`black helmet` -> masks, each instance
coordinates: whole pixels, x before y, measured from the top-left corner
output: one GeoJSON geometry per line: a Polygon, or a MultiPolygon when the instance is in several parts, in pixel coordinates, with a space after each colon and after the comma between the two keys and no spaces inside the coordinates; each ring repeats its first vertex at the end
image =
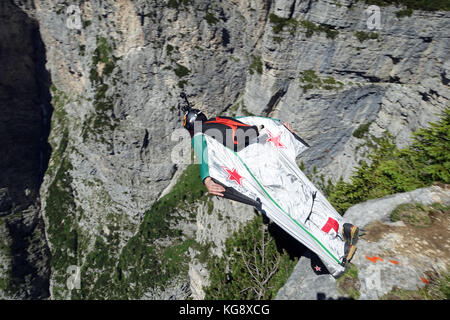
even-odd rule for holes
{"type": "Polygon", "coordinates": [[[192,132],[194,128],[194,122],[197,121],[202,121],[202,122],[207,120],[207,117],[200,110],[196,109],[190,109],[184,116],[183,122],[183,126],[189,131],[192,132]]]}

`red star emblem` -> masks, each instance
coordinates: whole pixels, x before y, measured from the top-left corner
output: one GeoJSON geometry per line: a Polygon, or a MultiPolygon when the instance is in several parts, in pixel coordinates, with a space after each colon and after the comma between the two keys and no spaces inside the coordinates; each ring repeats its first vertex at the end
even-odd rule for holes
{"type": "Polygon", "coordinates": [[[268,142],[272,142],[277,149],[280,147],[281,148],[286,148],[286,146],[281,143],[280,140],[282,132],[278,132],[280,133],[276,136],[274,136],[268,129],[267,131],[270,137],[265,141],[268,142]]]}
{"type": "Polygon", "coordinates": [[[235,168],[234,168],[231,170],[225,167],[222,168],[228,173],[228,177],[227,179],[232,181],[236,181],[240,186],[241,184],[241,180],[244,178],[238,174],[235,168]]]}
{"type": "Polygon", "coordinates": [[[321,270],[321,268],[320,267],[316,265],[315,267],[315,271],[320,272],[321,270]]]}

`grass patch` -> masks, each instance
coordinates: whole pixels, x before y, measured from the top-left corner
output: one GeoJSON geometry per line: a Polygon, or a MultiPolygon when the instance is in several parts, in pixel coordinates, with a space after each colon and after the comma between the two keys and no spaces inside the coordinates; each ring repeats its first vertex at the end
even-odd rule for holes
{"type": "Polygon", "coordinates": [[[83,28],[85,28],[89,27],[92,23],[90,20],[83,20],[82,24],[83,28]]]}
{"type": "Polygon", "coordinates": [[[249,67],[249,70],[250,74],[254,74],[255,70],[258,74],[262,74],[263,70],[263,64],[260,56],[253,56],[252,54],[252,58],[253,60],[249,67]]]}
{"type": "Polygon", "coordinates": [[[327,38],[330,39],[335,39],[336,37],[339,33],[339,31],[337,30],[332,29],[330,26],[326,25],[318,25],[310,21],[306,20],[302,20],[300,23],[306,30],[306,37],[309,38],[313,36],[314,34],[318,34],[325,33],[327,38]]]}
{"type": "Polygon", "coordinates": [[[289,18],[284,18],[280,17],[273,13],[272,12],[269,16],[269,20],[272,25],[272,28],[273,32],[277,34],[282,32],[286,26],[290,34],[295,34],[298,23],[295,19],[289,18]]]}
{"type": "Polygon", "coordinates": [[[337,90],[341,89],[344,85],[342,82],[338,81],[331,77],[321,78],[316,74],[314,70],[305,70],[300,73],[299,82],[300,80],[301,85],[300,85],[304,92],[306,92],[311,89],[337,90]]]}
{"type": "MultiPolygon", "coordinates": [[[[78,243],[78,230],[74,227],[76,219],[76,206],[74,202],[74,198],[73,191],[71,186],[72,180],[70,173],[72,166],[66,157],[62,159],[53,181],[48,188],[45,211],[45,214],[48,220],[48,228],[47,232],[49,240],[52,245],[50,264],[52,271],[52,277],[55,282],[59,284],[64,284],[67,279],[66,269],[71,265],[77,265],[78,243]]],[[[54,294],[54,298],[64,298],[65,291],[61,290],[54,294]],[[57,296],[58,292],[62,296],[57,296]]],[[[59,151],[62,155],[66,147],[63,142],[59,147],[64,149],[59,151]]]]}
{"type": "Polygon", "coordinates": [[[399,289],[398,287],[394,287],[392,291],[385,295],[379,298],[381,300],[450,300],[450,273],[447,272],[441,275],[433,275],[430,279],[428,284],[423,287],[416,290],[409,290],[399,289]]]}
{"type": "Polygon", "coordinates": [[[207,12],[205,16],[205,18],[206,22],[210,25],[214,25],[219,21],[212,12],[207,12]]]}
{"type": "Polygon", "coordinates": [[[171,8],[176,9],[182,8],[182,6],[186,6],[190,4],[193,1],[191,0],[168,0],[167,5],[167,7],[171,8]]]}
{"type": "Polygon", "coordinates": [[[179,80],[177,84],[179,88],[184,88],[185,86],[188,82],[187,80],[179,80]]]}
{"type": "Polygon", "coordinates": [[[338,291],[342,294],[344,294],[352,299],[357,300],[360,296],[360,282],[358,276],[358,272],[357,268],[354,264],[350,264],[349,268],[338,278],[336,284],[338,291]]]}
{"type": "Polygon", "coordinates": [[[168,56],[169,56],[171,55],[173,50],[174,50],[174,47],[172,45],[168,44],[167,43],[166,50],[168,56]]]}
{"type": "Polygon", "coordinates": [[[362,138],[368,133],[370,125],[371,125],[373,121],[370,121],[370,122],[363,124],[359,125],[357,129],[354,131],[352,135],[357,138],[361,139],[362,138]]]}
{"type": "Polygon", "coordinates": [[[189,75],[191,72],[188,68],[184,66],[177,63],[176,64],[176,68],[174,69],[173,70],[177,76],[177,77],[181,78],[189,75]]]}
{"type": "Polygon", "coordinates": [[[400,10],[395,13],[396,17],[400,19],[400,18],[408,16],[408,17],[412,15],[413,13],[413,9],[409,8],[405,8],[400,10]]]}
{"type": "Polygon", "coordinates": [[[113,50],[109,44],[106,38],[102,37],[97,37],[97,46],[93,53],[92,62],[92,67],[90,71],[90,79],[94,84],[103,82],[103,76],[109,76],[113,70],[116,64],[117,58],[112,54],[113,50]],[[102,75],[98,74],[98,67],[99,62],[104,64],[102,75]]]}
{"type": "MultiPolygon", "coordinates": [[[[93,104],[95,112],[89,116],[84,125],[82,133],[83,139],[85,141],[90,137],[109,146],[111,149],[111,142],[106,140],[103,134],[106,130],[110,132],[114,130],[118,124],[113,112],[114,98],[113,94],[107,95],[107,93],[109,86],[106,82],[110,77],[116,67],[116,63],[119,59],[113,55],[113,48],[104,37],[97,37],[97,46],[93,54],[92,61],[92,67],[90,71],[90,80],[95,88],[95,92],[93,104]],[[103,68],[100,74],[98,68],[99,64],[103,64],[103,68]]],[[[113,84],[115,84],[115,80],[113,80],[113,84]]]]}
{"type": "Polygon", "coordinates": [[[84,45],[80,45],[79,48],[80,54],[81,56],[85,56],[86,48],[86,46],[84,45]]]}
{"type": "Polygon", "coordinates": [[[431,206],[426,206],[419,203],[409,203],[405,204],[402,204],[395,208],[391,214],[391,220],[395,222],[396,221],[402,221],[415,227],[426,227],[430,226],[432,222],[431,219],[430,214],[434,211],[438,210],[439,211],[445,212],[450,210],[450,207],[446,207],[438,204],[435,204],[431,206]]]}
{"type": "Polygon", "coordinates": [[[435,11],[441,10],[444,11],[450,11],[450,2],[447,0],[363,0],[368,4],[382,6],[387,6],[391,5],[400,6],[400,5],[412,10],[435,11]]]}
{"type": "Polygon", "coordinates": [[[273,37],[273,41],[279,44],[280,43],[284,40],[283,39],[282,37],[273,37]]]}
{"type": "Polygon", "coordinates": [[[370,32],[358,31],[354,33],[354,35],[361,43],[367,40],[379,40],[379,34],[375,32],[370,32]]]}

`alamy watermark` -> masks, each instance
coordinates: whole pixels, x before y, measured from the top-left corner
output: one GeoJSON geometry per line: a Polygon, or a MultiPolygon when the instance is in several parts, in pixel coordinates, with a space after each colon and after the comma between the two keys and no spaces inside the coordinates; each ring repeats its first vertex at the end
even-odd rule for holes
{"type": "Polygon", "coordinates": [[[71,5],[67,7],[66,12],[67,19],[66,20],[66,26],[70,29],[80,30],[82,28],[81,15],[81,10],[79,6],[77,5],[71,5]]]}
{"type": "Polygon", "coordinates": [[[366,16],[368,16],[366,22],[367,28],[370,30],[381,30],[381,12],[380,7],[379,7],[375,5],[370,5],[365,11],[366,16]]]}
{"type": "Polygon", "coordinates": [[[81,270],[79,266],[74,265],[70,265],[66,270],[66,271],[69,276],[66,281],[66,285],[69,290],[77,289],[77,290],[81,289],[81,270]]]}

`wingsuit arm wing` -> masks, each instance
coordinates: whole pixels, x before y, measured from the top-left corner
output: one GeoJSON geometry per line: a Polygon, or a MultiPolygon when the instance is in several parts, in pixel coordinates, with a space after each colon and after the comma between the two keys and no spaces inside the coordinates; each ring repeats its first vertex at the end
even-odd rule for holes
{"type": "Polygon", "coordinates": [[[310,145],[294,132],[288,131],[292,134],[296,141],[295,142],[296,157],[297,157],[304,151],[309,148],[310,148],[310,145]]]}

